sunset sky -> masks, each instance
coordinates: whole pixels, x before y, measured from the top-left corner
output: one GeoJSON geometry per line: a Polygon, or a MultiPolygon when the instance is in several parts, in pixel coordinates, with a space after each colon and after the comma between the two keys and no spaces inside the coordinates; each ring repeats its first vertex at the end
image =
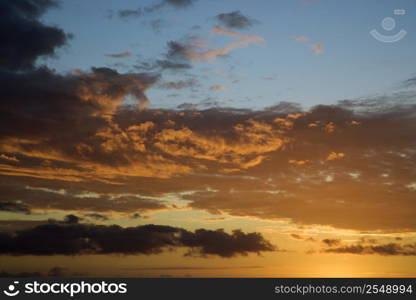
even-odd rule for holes
{"type": "Polygon", "coordinates": [[[416,2],[412,0],[376,0],[360,1],[314,0],[247,1],[237,0],[141,0],[109,1],[0,0],[0,275],[5,276],[231,277],[416,277],[416,2]],[[393,43],[378,40],[369,33],[374,29],[386,37],[405,31],[403,38],[393,43]]]}

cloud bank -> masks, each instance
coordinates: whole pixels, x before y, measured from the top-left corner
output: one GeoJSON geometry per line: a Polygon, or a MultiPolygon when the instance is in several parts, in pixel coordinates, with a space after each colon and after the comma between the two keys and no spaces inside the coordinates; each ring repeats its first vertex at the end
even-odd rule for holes
{"type": "Polygon", "coordinates": [[[73,215],[70,222],[46,224],[11,234],[0,233],[0,253],[16,255],[71,255],[94,254],[158,254],[169,248],[174,249],[180,247],[184,247],[189,249],[186,255],[207,257],[213,255],[228,258],[238,255],[247,255],[251,253],[259,253],[265,251],[274,251],[275,247],[266,240],[258,233],[245,233],[239,230],[235,230],[230,234],[220,230],[214,230],[199,229],[193,232],[180,228],[157,225],[147,225],[123,228],[116,225],[108,226],[84,224],[78,224],[78,219],[73,222],[73,215]]]}

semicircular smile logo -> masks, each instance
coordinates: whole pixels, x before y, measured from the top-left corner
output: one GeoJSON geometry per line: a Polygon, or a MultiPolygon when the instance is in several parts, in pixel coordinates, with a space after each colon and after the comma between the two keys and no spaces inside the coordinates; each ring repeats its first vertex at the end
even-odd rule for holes
{"type": "Polygon", "coordinates": [[[3,291],[5,295],[12,297],[13,297],[19,294],[20,292],[16,287],[19,283],[19,281],[14,281],[12,285],[11,283],[8,287],[8,288],[3,291]]]}
{"type": "MultiPolygon", "coordinates": [[[[388,43],[393,43],[397,42],[401,40],[405,37],[407,33],[406,30],[401,29],[398,33],[394,34],[383,34],[379,32],[375,29],[374,29],[370,31],[370,33],[375,39],[381,42],[388,43]]],[[[387,17],[382,20],[381,24],[383,29],[387,32],[391,32],[396,26],[396,20],[391,17],[387,17]]],[[[394,12],[395,15],[405,15],[406,13],[407,12],[403,9],[395,9],[394,12]]]]}

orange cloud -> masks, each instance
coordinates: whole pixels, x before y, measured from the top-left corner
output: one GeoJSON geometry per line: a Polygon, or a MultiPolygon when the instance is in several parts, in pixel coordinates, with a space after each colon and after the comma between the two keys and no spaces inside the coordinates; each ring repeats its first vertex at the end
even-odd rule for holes
{"type": "Polygon", "coordinates": [[[217,34],[221,34],[233,37],[239,40],[230,43],[222,48],[215,49],[211,49],[204,51],[195,51],[195,46],[188,49],[185,49],[183,54],[191,61],[208,61],[216,59],[218,57],[226,55],[236,48],[249,45],[249,44],[254,43],[264,42],[264,38],[258,35],[248,35],[235,32],[221,28],[222,27],[215,26],[212,31],[217,34]]]}
{"type": "Polygon", "coordinates": [[[300,166],[304,165],[310,162],[308,161],[310,160],[294,160],[292,159],[288,161],[291,165],[292,164],[300,166]]]}
{"type": "Polygon", "coordinates": [[[225,90],[226,88],[225,86],[221,85],[213,85],[208,89],[212,91],[215,90],[225,90]]]}
{"type": "MultiPolygon", "coordinates": [[[[305,113],[283,104],[278,110],[246,111],[228,109],[199,111],[151,110],[126,109],[121,106],[110,116],[83,110],[48,127],[42,123],[35,127],[25,119],[28,114],[32,121],[39,112],[35,110],[19,114],[19,126],[27,129],[16,131],[14,126],[2,126],[8,132],[0,141],[0,155],[19,158],[19,162],[1,158],[0,173],[0,195],[6,195],[11,189],[28,185],[48,188],[83,191],[100,194],[117,194],[122,190],[125,194],[171,199],[173,194],[178,201],[186,201],[191,208],[227,213],[231,215],[277,220],[309,225],[318,224],[341,228],[395,232],[415,231],[416,225],[414,215],[414,181],[412,151],[415,138],[413,111],[394,107],[390,112],[380,111],[358,114],[339,106],[319,106],[305,113]],[[352,121],[359,122],[367,126],[351,126],[352,121]],[[324,158],[337,163],[323,163],[324,158]]],[[[14,192],[26,205],[44,209],[49,204],[47,195],[42,194],[43,200],[32,198],[26,193],[14,192]]],[[[64,196],[53,207],[69,207],[64,196]]],[[[109,210],[111,206],[104,206],[101,211],[109,210]]]]}
{"type": "Polygon", "coordinates": [[[330,161],[333,160],[340,159],[345,157],[345,154],[344,153],[340,153],[332,152],[327,156],[326,160],[330,161]]]}
{"type": "Polygon", "coordinates": [[[310,39],[306,36],[295,36],[293,37],[295,41],[301,42],[305,42],[309,40],[310,39]]]}
{"type": "Polygon", "coordinates": [[[9,161],[15,162],[19,162],[19,161],[16,157],[12,156],[9,156],[5,154],[1,154],[0,157],[0,159],[3,159],[9,161]]]}
{"type": "Polygon", "coordinates": [[[317,44],[313,44],[312,47],[313,50],[316,55],[321,55],[323,53],[324,45],[319,43],[315,43],[317,44]]]}

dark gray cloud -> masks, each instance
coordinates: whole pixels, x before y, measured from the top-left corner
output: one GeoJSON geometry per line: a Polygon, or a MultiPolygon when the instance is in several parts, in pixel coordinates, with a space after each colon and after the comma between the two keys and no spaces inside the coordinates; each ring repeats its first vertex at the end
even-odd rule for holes
{"type": "Polygon", "coordinates": [[[123,18],[127,18],[136,17],[134,18],[141,17],[143,14],[143,9],[141,8],[137,8],[139,9],[127,9],[119,10],[118,13],[118,17],[123,18]]]}
{"type": "Polygon", "coordinates": [[[91,73],[83,73],[67,75],[60,75],[46,68],[43,68],[23,73],[13,73],[0,70],[0,84],[3,88],[0,106],[1,127],[0,132],[3,137],[13,134],[28,135],[34,137],[48,128],[59,131],[65,128],[75,128],[69,123],[83,120],[94,127],[104,122],[98,120],[98,116],[109,113],[115,113],[114,109],[127,95],[131,95],[136,99],[138,106],[147,106],[148,100],[143,92],[158,80],[158,76],[147,74],[120,74],[111,68],[93,68],[91,73]],[[14,129],[4,127],[6,123],[15,124],[14,129]],[[35,122],[37,126],[32,126],[35,122]]]}
{"type": "Polygon", "coordinates": [[[290,235],[293,239],[302,240],[304,239],[304,237],[298,234],[290,234],[290,235]]]}
{"type": "Polygon", "coordinates": [[[48,222],[47,220],[34,221],[30,220],[0,220],[0,232],[7,233],[12,233],[16,231],[32,228],[36,226],[44,224],[48,222]]]}
{"type": "Polygon", "coordinates": [[[268,111],[275,113],[291,114],[295,114],[301,112],[303,110],[300,104],[292,102],[283,101],[275,105],[266,108],[265,110],[268,111]]]}
{"type": "Polygon", "coordinates": [[[245,255],[252,253],[259,253],[262,251],[274,251],[278,250],[271,243],[264,239],[260,233],[245,233],[240,230],[234,230],[231,235],[221,230],[215,230],[198,229],[194,233],[186,231],[181,238],[181,242],[186,246],[192,249],[185,255],[194,256],[198,256],[217,255],[223,257],[232,257],[238,254],[245,255]]]}
{"type": "Polygon", "coordinates": [[[144,15],[155,12],[159,10],[165,6],[165,2],[162,2],[157,4],[151,5],[144,7],[140,7],[136,9],[127,9],[119,10],[118,9],[117,14],[119,18],[138,18],[143,16],[144,15]]]}
{"type": "Polygon", "coordinates": [[[416,244],[408,244],[388,243],[390,244],[374,245],[360,245],[360,244],[341,246],[343,247],[333,248],[324,250],[322,251],[328,253],[347,254],[370,255],[396,256],[416,256],[416,244]]]}
{"type": "Polygon", "coordinates": [[[134,68],[140,71],[153,72],[162,72],[166,70],[169,71],[182,71],[193,68],[192,67],[189,61],[186,57],[185,54],[187,47],[186,43],[193,38],[187,37],[184,42],[175,41],[171,41],[167,42],[167,50],[160,59],[152,60],[141,62],[135,65],[134,68]]]}
{"type": "Polygon", "coordinates": [[[179,62],[168,60],[157,60],[156,63],[160,68],[165,69],[171,69],[175,70],[182,69],[190,69],[191,67],[191,65],[187,63],[183,62],[179,62]]]}
{"type": "Polygon", "coordinates": [[[184,43],[177,41],[169,41],[167,44],[168,51],[167,54],[167,58],[172,59],[184,59],[188,46],[184,43]]]}
{"type": "Polygon", "coordinates": [[[153,19],[155,20],[150,20],[148,23],[149,25],[152,29],[154,31],[157,33],[160,33],[161,29],[166,26],[166,24],[164,20],[160,19],[153,19]]]}
{"type": "Polygon", "coordinates": [[[22,70],[33,69],[37,58],[43,56],[52,56],[56,54],[56,48],[63,46],[71,36],[67,34],[61,29],[51,26],[47,26],[41,23],[39,19],[48,9],[57,6],[56,2],[52,0],[21,0],[17,1],[0,1],[0,68],[11,70],[22,70]]]}
{"type": "Polygon", "coordinates": [[[128,57],[132,54],[128,51],[123,51],[125,52],[117,53],[109,54],[105,54],[105,56],[113,58],[123,58],[128,57]]]}
{"type": "Polygon", "coordinates": [[[341,240],[339,239],[323,239],[322,242],[323,243],[327,246],[330,247],[336,246],[341,244],[341,240]]]}
{"type": "Polygon", "coordinates": [[[188,69],[192,68],[190,64],[184,61],[178,61],[174,59],[162,59],[160,60],[142,62],[134,66],[135,69],[140,70],[156,72],[160,72],[164,70],[179,71],[188,69]]]}
{"type": "Polygon", "coordinates": [[[71,185],[59,186],[54,186],[53,181],[40,183],[41,182],[27,181],[19,182],[10,177],[0,176],[0,210],[4,211],[29,214],[32,210],[42,210],[49,209],[67,211],[76,211],[83,212],[83,216],[100,220],[106,220],[102,213],[105,212],[117,212],[122,213],[141,212],[160,209],[167,208],[167,204],[162,201],[142,198],[139,196],[115,195],[111,193],[96,193],[90,196],[87,187],[71,188],[71,185]],[[19,202],[14,202],[10,199],[23,199],[19,202]],[[41,186],[36,186],[39,182],[41,186]],[[50,188],[45,188],[46,185],[50,188]]]}
{"type": "Polygon", "coordinates": [[[199,85],[196,79],[191,78],[191,79],[184,80],[172,81],[163,82],[158,85],[159,88],[166,89],[183,90],[181,89],[197,87],[199,85]]]}
{"type": "Polygon", "coordinates": [[[231,29],[246,29],[251,27],[259,22],[256,20],[243,15],[240,11],[232,11],[234,12],[227,13],[223,13],[219,14],[215,17],[217,21],[221,23],[221,25],[225,26],[231,29]]]}
{"type": "Polygon", "coordinates": [[[190,103],[183,103],[179,105],[178,104],[177,109],[182,110],[188,111],[189,110],[196,110],[198,106],[196,104],[190,103]]]}
{"type": "Polygon", "coordinates": [[[1,203],[0,201],[0,211],[13,212],[30,214],[30,209],[26,204],[19,202],[6,201],[2,201],[1,203]]]}
{"type": "Polygon", "coordinates": [[[185,8],[193,5],[196,1],[197,0],[164,0],[163,2],[177,8],[185,8]]]}
{"type": "Polygon", "coordinates": [[[310,242],[316,242],[316,239],[312,238],[314,237],[309,237],[293,233],[289,235],[291,236],[290,237],[296,240],[300,240],[310,242]]]}
{"type": "Polygon", "coordinates": [[[84,214],[84,216],[90,218],[100,221],[107,221],[110,219],[105,215],[97,213],[87,213],[89,214],[84,214]]]}
{"type": "Polygon", "coordinates": [[[141,214],[137,213],[135,213],[130,217],[133,219],[137,219],[142,218],[141,214]]]}
{"type": "Polygon", "coordinates": [[[414,78],[407,79],[407,80],[403,82],[403,86],[406,87],[416,87],[416,77],[412,77],[414,78]]]}
{"type": "Polygon", "coordinates": [[[67,224],[78,224],[79,222],[83,220],[83,218],[77,216],[72,214],[68,214],[70,215],[66,215],[63,222],[67,224]]]}
{"type": "Polygon", "coordinates": [[[182,9],[187,8],[193,5],[197,0],[162,0],[161,2],[154,4],[142,7],[135,9],[128,9],[118,10],[117,13],[118,17],[123,18],[138,18],[144,16],[148,14],[154,13],[168,6],[178,9],[182,9]]]}
{"type": "Polygon", "coordinates": [[[180,228],[156,225],[148,225],[123,228],[116,225],[109,226],[86,224],[51,223],[20,231],[13,234],[0,233],[0,253],[18,255],[58,255],[105,254],[159,254],[166,248],[186,247],[190,249],[187,255],[231,257],[238,255],[246,255],[250,253],[259,253],[265,251],[274,251],[275,247],[258,233],[245,233],[237,229],[230,234],[220,230],[211,230],[199,229],[193,232],[180,228]]]}

